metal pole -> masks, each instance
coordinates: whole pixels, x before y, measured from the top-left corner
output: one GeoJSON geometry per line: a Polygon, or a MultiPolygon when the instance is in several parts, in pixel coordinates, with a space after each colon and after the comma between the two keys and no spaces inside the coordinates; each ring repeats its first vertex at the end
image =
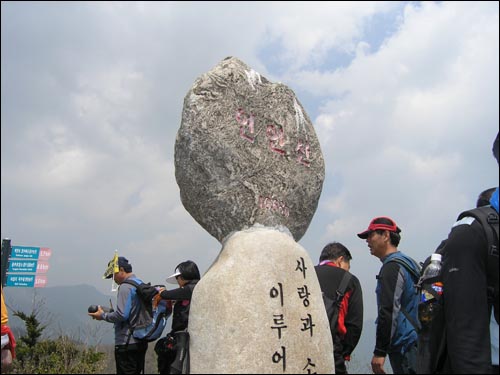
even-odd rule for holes
{"type": "Polygon", "coordinates": [[[2,240],[1,253],[1,283],[2,287],[5,286],[6,280],[6,274],[8,267],[8,261],[11,254],[11,240],[9,239],[4,239],[2,240]]]}

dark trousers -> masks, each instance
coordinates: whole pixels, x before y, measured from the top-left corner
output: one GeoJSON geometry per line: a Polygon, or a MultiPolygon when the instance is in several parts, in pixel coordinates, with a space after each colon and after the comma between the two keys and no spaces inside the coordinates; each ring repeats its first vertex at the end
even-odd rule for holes
{"type": "Polygon", "coordinates": [[[398,353],[389,353],[389,357],[391,366],[394,374],[416,374],[417,358],[417,345],[415,342],[404,354],[398,353]]]}
{"type": "Polygon", "coordinates": [[[116,374],[144,374],[145,362],[145,357],[148,346],[147,342],[142,343],[138,343],[125,345],[115,345],[115,352],[116,374]]]}
{"type": "Polygon", "coordinates": [[[334,351],[335,369],[335,373],[338,374],[348,374],[345,362],[344,355],[340,352],[334,351]]]}
{"type": "Polygon", "coordinates": [[[157,341],[155,347],[155,351],[158,356],[158,370],[160,374],[190,374],[189,359],[189,333],[186,331],[177,331],[179,332],[170,333],[165,337],[157,341]]]}

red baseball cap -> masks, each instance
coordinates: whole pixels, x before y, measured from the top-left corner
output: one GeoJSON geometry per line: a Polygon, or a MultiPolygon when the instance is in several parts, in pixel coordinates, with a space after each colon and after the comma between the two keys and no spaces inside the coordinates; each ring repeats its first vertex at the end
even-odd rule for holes
{"type": "Polygon", "coordinates": [[[366,239],[373,231],[378,230],[387,230],[391,232],[395,232],[398,233],[402,230],[396,225],[395,221],[388,217],[377,217],[372,219],[367,229],[362,232],[357,234],[358,237],[362,239],[366,239]]]}

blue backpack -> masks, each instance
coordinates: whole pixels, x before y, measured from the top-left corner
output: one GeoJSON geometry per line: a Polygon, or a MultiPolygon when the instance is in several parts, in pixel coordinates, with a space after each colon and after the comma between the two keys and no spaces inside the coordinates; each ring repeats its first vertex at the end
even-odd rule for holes
{"type": "Polygon", "coordinates": [[[171,315],[171,309],[167,308],[167,300],[161,300],[156,307],[153,307],[153,298],[159,293],[157,288],[149,283],[138,283],[136,280],[128,279],[123,282],[133,285],[136,289],[142,305],[141,318],[135,325],[133,325],[130,333],[136,340],[147,341],[154,341],[161,337],[166,325],[168,317],[171,315]]]}

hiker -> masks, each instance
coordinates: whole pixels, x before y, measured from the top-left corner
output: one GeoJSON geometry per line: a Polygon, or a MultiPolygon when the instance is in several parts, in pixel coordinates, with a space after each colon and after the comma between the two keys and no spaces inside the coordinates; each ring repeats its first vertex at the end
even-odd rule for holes
{"type": "Polygon", "coordinates": [[[420,267],[413,259],[397,250],[401,238],[400,234],[401,230],[390,217],[376,217],[370,223],[367,229],[357,236],[362,239],[366,239],[371,254],[381,260],[383,264],[377,277],[376,293],[378,310],[375,347],[371,365],[374,374],[385,374],[384,365],[387,354],[394,374],[408,374],[415,373],[416,367],[417,342],[418,338],[417,333],[419,325],[417,319],[417,309],[419,298],[414,286],[418,280],[420,272],[420,267]]]}
{"type": "Polygon", "coordinates": [[[323,249],[319,259],[320,263],[315,268],[321,289],[322,293],[326,294],[334,303],[338,294],[340,299],[339,303],[336,307],[335,315],[330,322],[330,326],[334,347],[335,374],[347,374],[346,361],[350,361],[350,357],[360,338],[363,324],[363,307],[362,290],[358,278],[350,273],[350,262],[352,258],[350,251],[342,244],[337,242],[333,242],[326,245],[323,249]]]}
{"type": "MultiPolygon", "coordinates": [[[[448,236],[443,254],[442,274],[443,278],[443,293],[445,297],[444,310],[444,316],[446,335],[446,343],[444,369],[437,369],[446,373],[456,373],[499,374],[499,313],[498,276],[499,272],[498,253],[498,229],[499,191],[497,187],[490,200],[492,217],[496,214],[497,228],[494,244],[488,245],[486,230],[480,222],[472,217],[466,216],[455,222],[448,236]]],[[[499,140],[498,133],[493,145],[493,154],[498,164],[499,156],[499,140]]]]}
{"type": "Polygon", "coordinates": [[[0,287],[1,291],[1,367],[2,373],[9,371],[12,365],[12,362],[15,357],[15,351],[16,343],[15,338],[13,334],[8,325],[8,314],[3,293],[3,287],[0,287]]]}
{"type": "Polygon", "coordinates": [[[105,312],[101,306],[98,306],[98,310],[93,313],[87,313],[95,319],[102,320],[114,324],[115,338],[115,352],[116,374],[135,374],[144,373],[145,357],[148,346],[148,342],[135,339],[131,333],[134,324],[140,316],[142,305],[137,294],[136,288],[132,285],[124,282],[127,279],[133,279],[140,283],[142,281],[136,277],[132,270],[132,266],[125,257],[116,255],[109,263],[103,278],[108,279],[112,278],[119,285],[118,290],[116,308],[114,311],[105,312]]]}
{"type": "MultiPolygon", "coordinates": [[[[443,282],[442,265],[440,271],[435,271],[436,275],[427,280],[429,276],[424,275],[424,271],[417,287],[421,295],[419,306],[419,319],[421,323],[421,328],[419,333],[419,337],[417,359],[417,374],[427,374],[449,372],[445,367],[447,362],[446,343],[447,339],[444,306],[446,298],[443,292],[443,282]]],[[[488,218],[493,209],[490,204],[490,199],[497,188],[492,188],[482,191],[479,195],[476,202],[476,209],[468,210],[459,215],[460,218],[480,215],[476,217],[486,234],[486,230],[490,230],[492,243],[496,243],[495,241],[494,230],[488,222],[488,218]]],[[[439,254],[441,257],[441,263],[446,251],[447,240],[443,240],[432,255],[428,257],[423,264],[423,271],[429,265],[434,254],[439,254]]]]}
{"type": "Polygon", "coordinates": [[[193,291],[200,278],[200,274],[197,265],[192,261],[188,260],[177,265],[174,273],[166,279],[167,283],[176,284],[180,287],[171,290],[161,289],[160,294],[155,298],[173,301],[172,328],[165,338],[158,340],[155,346],[155,351],[158,356],[158,369],[160,374],[166,374],[189,373],[189,335],[187,330],[188,326],[190,303],[193,291]]]}

